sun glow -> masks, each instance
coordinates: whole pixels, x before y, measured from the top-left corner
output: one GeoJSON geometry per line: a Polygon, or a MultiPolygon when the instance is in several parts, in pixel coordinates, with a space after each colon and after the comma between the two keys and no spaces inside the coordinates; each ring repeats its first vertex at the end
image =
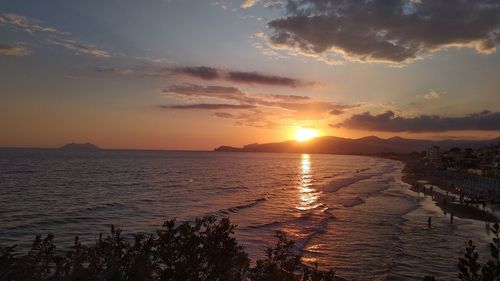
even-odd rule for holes
{"type": "Polygon", "coordinates": [[[309,128],[299,128],[295,133],[295,140],[301,142],[306,141],[310,139],[318,136],[318,132],[316,130],[309,128]]]}

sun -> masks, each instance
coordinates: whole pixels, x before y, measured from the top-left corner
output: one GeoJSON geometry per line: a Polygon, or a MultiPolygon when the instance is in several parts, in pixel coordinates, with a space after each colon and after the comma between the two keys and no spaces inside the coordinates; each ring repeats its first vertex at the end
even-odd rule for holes
{"type": "Polygon", "coordinates": [[[295,133],[295,140],[299,142],[301,142],[306,141],[318,136],[318,132],[316,130],[309,128],[299,128],[295,133]]]}

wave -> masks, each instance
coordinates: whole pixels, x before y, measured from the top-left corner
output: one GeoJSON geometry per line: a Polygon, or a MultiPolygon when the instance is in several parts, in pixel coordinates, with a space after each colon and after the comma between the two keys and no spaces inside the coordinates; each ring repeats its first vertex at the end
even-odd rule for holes
{"type": "Polygon", "coordinates": [[[312,211],[301,215],[301,216],[287,220],[268,223],[258,225],[248,226],[248,228],[272,231],[283,231],[289,238],[295,242],[294,247],[294,251],[298,253],[302,252],[314,236],[326,232],[329,221],[335,220],[335,216],[329,212],[329,208],[325,207],[320,210],[312,211]]]}
{"type": "Polygon", "coordinates": [[[374,177],[378,177],[394,172],[395,168],[391,166],[387,167],[382,167],[377,171],[365,173],[366,171],[370,171],[372,169],[367,168],[356,171],[354,174],[350,174],[351,176],[341,178],[330,182],[330,183],[319,188],[323,191],[330,192],[335,192],[341,189],[363,180],[366,180],[374,177]]]}
{"type": "Polygon", "coordinates": [[[370,174],[368,175],[358,175],[351,177],[340,179],[338,179],[320,188],[323,191],[331,192],[335,192],[343,188],[351,185],[357,182],[371,178],[378,175],[374,174],[370,174]]]}
{"type": "Polygon", "coordinates": [[[6,171],[5,174],[30,174],[40,172],[36,170],[12,170],[10,171],[6,171]]]}
{"type": "Polygon", "coordinates": [[[356,173],[364,172],[370,170],[370,168],[363,168],[365,169],[356,170],[356,173]]]}
{"type": "Polygon", "coordinates": [[[352,207],[366,203],[365,202],[365,200],[360,197],[356,197],[354,198],[344,200],[346,201],[341,202],[341,205],[347,208],[352,207]]]}
{"type": "Polygon", "coordinates": [[[258,198],[247,203],[231,207],[219,210],[215,213],[223,214],[227,215],[231,213],[236,213],[241,210],[244,209],[250,208],[255,206],[262,202],[267,201],[270,196],[267,194],[262,197],[258,198]]]}

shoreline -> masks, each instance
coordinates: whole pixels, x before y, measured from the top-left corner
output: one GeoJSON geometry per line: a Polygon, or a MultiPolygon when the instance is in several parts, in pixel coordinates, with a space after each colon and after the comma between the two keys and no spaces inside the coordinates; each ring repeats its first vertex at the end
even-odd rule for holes
{"type": "Polygon", "coordinates": [[[437,207],[438,207],[446,214],[450,214],[458,218],[465,219],[469,219],[487,222],[500,222],[497,216],[493,213],[488,211],[487,204],[480,204],[469,199],[463,200],[459,200],[461,194],[447,187],[445,182],[441,178],[427,174],[423,170],[419,162],[410,156],[392,156],[383,158],[395,160],[402,162],[403,166],[401,180],[410,186],[409,189],[417,193],[422,193],[426,196],[430,196],[437,207]]]}

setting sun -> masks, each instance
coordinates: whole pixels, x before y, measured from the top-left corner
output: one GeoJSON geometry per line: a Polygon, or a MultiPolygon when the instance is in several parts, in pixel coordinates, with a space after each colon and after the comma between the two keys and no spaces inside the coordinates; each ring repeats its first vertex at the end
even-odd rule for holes
{"type": "Polygon", "coordinates": [[[316,130],[309,128],[299,128],[295,133],[295,140],[301,142],[306,141],[310,139],[318,136],[318,132],[316,130]]]}

